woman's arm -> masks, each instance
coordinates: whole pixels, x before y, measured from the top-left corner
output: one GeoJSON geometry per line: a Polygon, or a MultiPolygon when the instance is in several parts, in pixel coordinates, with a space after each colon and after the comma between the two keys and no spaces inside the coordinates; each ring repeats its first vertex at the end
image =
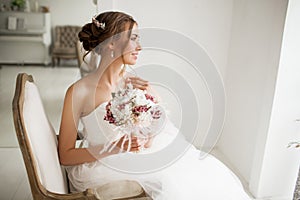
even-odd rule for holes
{"type": "Polygon", "coordinates": [[[62,115],[60,128],[59,135],[58,148],[60,161],[62,165],[74,165],[81,164],[87,162],[92,162],[96,160],[96,159],[87,149],[83,148],[75,148],[76,141],[77,137],[77,130],[79,118],[81,113],[80,109],[81,105],[80,103],[82,99],[81,100],[76,98],[74,90],[74,85],[67,90],[65,97],[62,115]],[[74,102],[75,99],[79,101],[74,102]]]}
{"type": "MultiPolygon", "coordinates": [[[[84,94],[77,95],[74,91],[74,86],[71,86],[67,91],[65,97],[60,129],[59,134],[58,148],[60,161],[62,165],[76,165],[95,161],[110,155],[118,153],[123,141],[122,138],[116,146],[120,148],[116,148],[111,152],[106,152],[99,154],[103,147],[103,145],[98,146],[90,148],[75,148],[76,141],[77,137],[77,130],[79,119],[81,115],[82,106],[84,101],[84,94]]],[[[137,151],[140,146],[136,138],[131,139],[131,147],[130,151],[137,151]]],[[[128,149],[127,148],[129,141],[126,141],[124,145],[124,149],[128,149]]]]}

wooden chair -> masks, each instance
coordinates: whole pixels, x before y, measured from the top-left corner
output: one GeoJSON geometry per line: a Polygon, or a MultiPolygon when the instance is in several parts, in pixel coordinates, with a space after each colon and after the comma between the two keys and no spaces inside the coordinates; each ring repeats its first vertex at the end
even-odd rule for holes
{"type": "Polygon", "coordinates": [[[33,199],[45,199],[49,200],[60,199],[64,200],[79,199],[79,200],[88,199],[92,200],[99,199],[103,200],[110,199],[131,199],[148,200],[152,198],[147,197],[143,189],[137,182],[128,180],[113,182],[100,186],[97,188],[90,188],[83,192],[73,193],[69,193],[69,187],[65,169],[60,165],[57,150],[57,138],[53,128],[47,117],[36,85],[33,80],[32,76],[22,73],[17,75],[17,80],[15,94],[13,101],[13,115],[15,128],[18,140],[25,164],[30,185],[33,199]]]}

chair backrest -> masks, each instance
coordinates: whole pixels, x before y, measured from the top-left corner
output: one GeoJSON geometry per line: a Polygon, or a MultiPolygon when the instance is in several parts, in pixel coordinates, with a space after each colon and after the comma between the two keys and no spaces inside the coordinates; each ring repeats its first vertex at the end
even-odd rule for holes
{"type": "Polygon", "coordinates": [[[56,26],[55,29],[55,43],[59,45],[59,47],[70,48],[74,48],[76,44],[76,42],[78,38],[78,34],[81,29],[81,27],[79,26],[75,26],[68,25],[64,26],[56,26]]]}
{"type": "Polygon", "coordinates": [[[68,188],[65,170],[61,166],[59,162],[57,147],[57,140],[55,132],[46,115],[44,109],[37,86],[34,82],[32,76],[22,73],[23,74],[18,74],[14,99],[13,100],[13,114],[15,127],[17,136],[22,153],[26,168],[33,196],[39,196],[40,193],[44,194],[48,191],[61,194],[68,194],[68,188]]]}

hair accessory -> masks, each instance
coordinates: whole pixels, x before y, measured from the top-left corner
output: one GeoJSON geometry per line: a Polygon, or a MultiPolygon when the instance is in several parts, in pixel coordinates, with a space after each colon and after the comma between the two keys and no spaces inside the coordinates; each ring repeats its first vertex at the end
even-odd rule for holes
{"type": "Polygon", "coordinates": [[[100,22],[94,17],[93,16],[92,21],[97,27],[103,29],[101,30],[105,30],[105,23],[101,22],[100,22]]]}

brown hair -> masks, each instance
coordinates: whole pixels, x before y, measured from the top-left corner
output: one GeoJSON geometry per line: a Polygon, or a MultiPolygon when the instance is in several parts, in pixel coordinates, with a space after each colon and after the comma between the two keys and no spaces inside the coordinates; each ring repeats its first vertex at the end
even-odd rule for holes
{"type": "MultiPolygon", "coordinates": [[[[87,54],[92,50],[94,49],[100,44],[110,38],[115,36],[120,33],[124,31],[126,31],[126,27],[129,25],[128,31],[129,30],[130,31],[137,22],[129,15],[121,12],[111,11],[107,12],[105,12],[100,14],[96,17],[95,18],[98,23],[105,24],[105,28],[98,25],[94,22],[88,23],[83,26],[81,31],[78,34],[79,39],[82,43],[83,47],[87,52],[87,54]]],[[[129,37],[131,33],[129,33],[128,37],[129,39],[129,37]]]]}

